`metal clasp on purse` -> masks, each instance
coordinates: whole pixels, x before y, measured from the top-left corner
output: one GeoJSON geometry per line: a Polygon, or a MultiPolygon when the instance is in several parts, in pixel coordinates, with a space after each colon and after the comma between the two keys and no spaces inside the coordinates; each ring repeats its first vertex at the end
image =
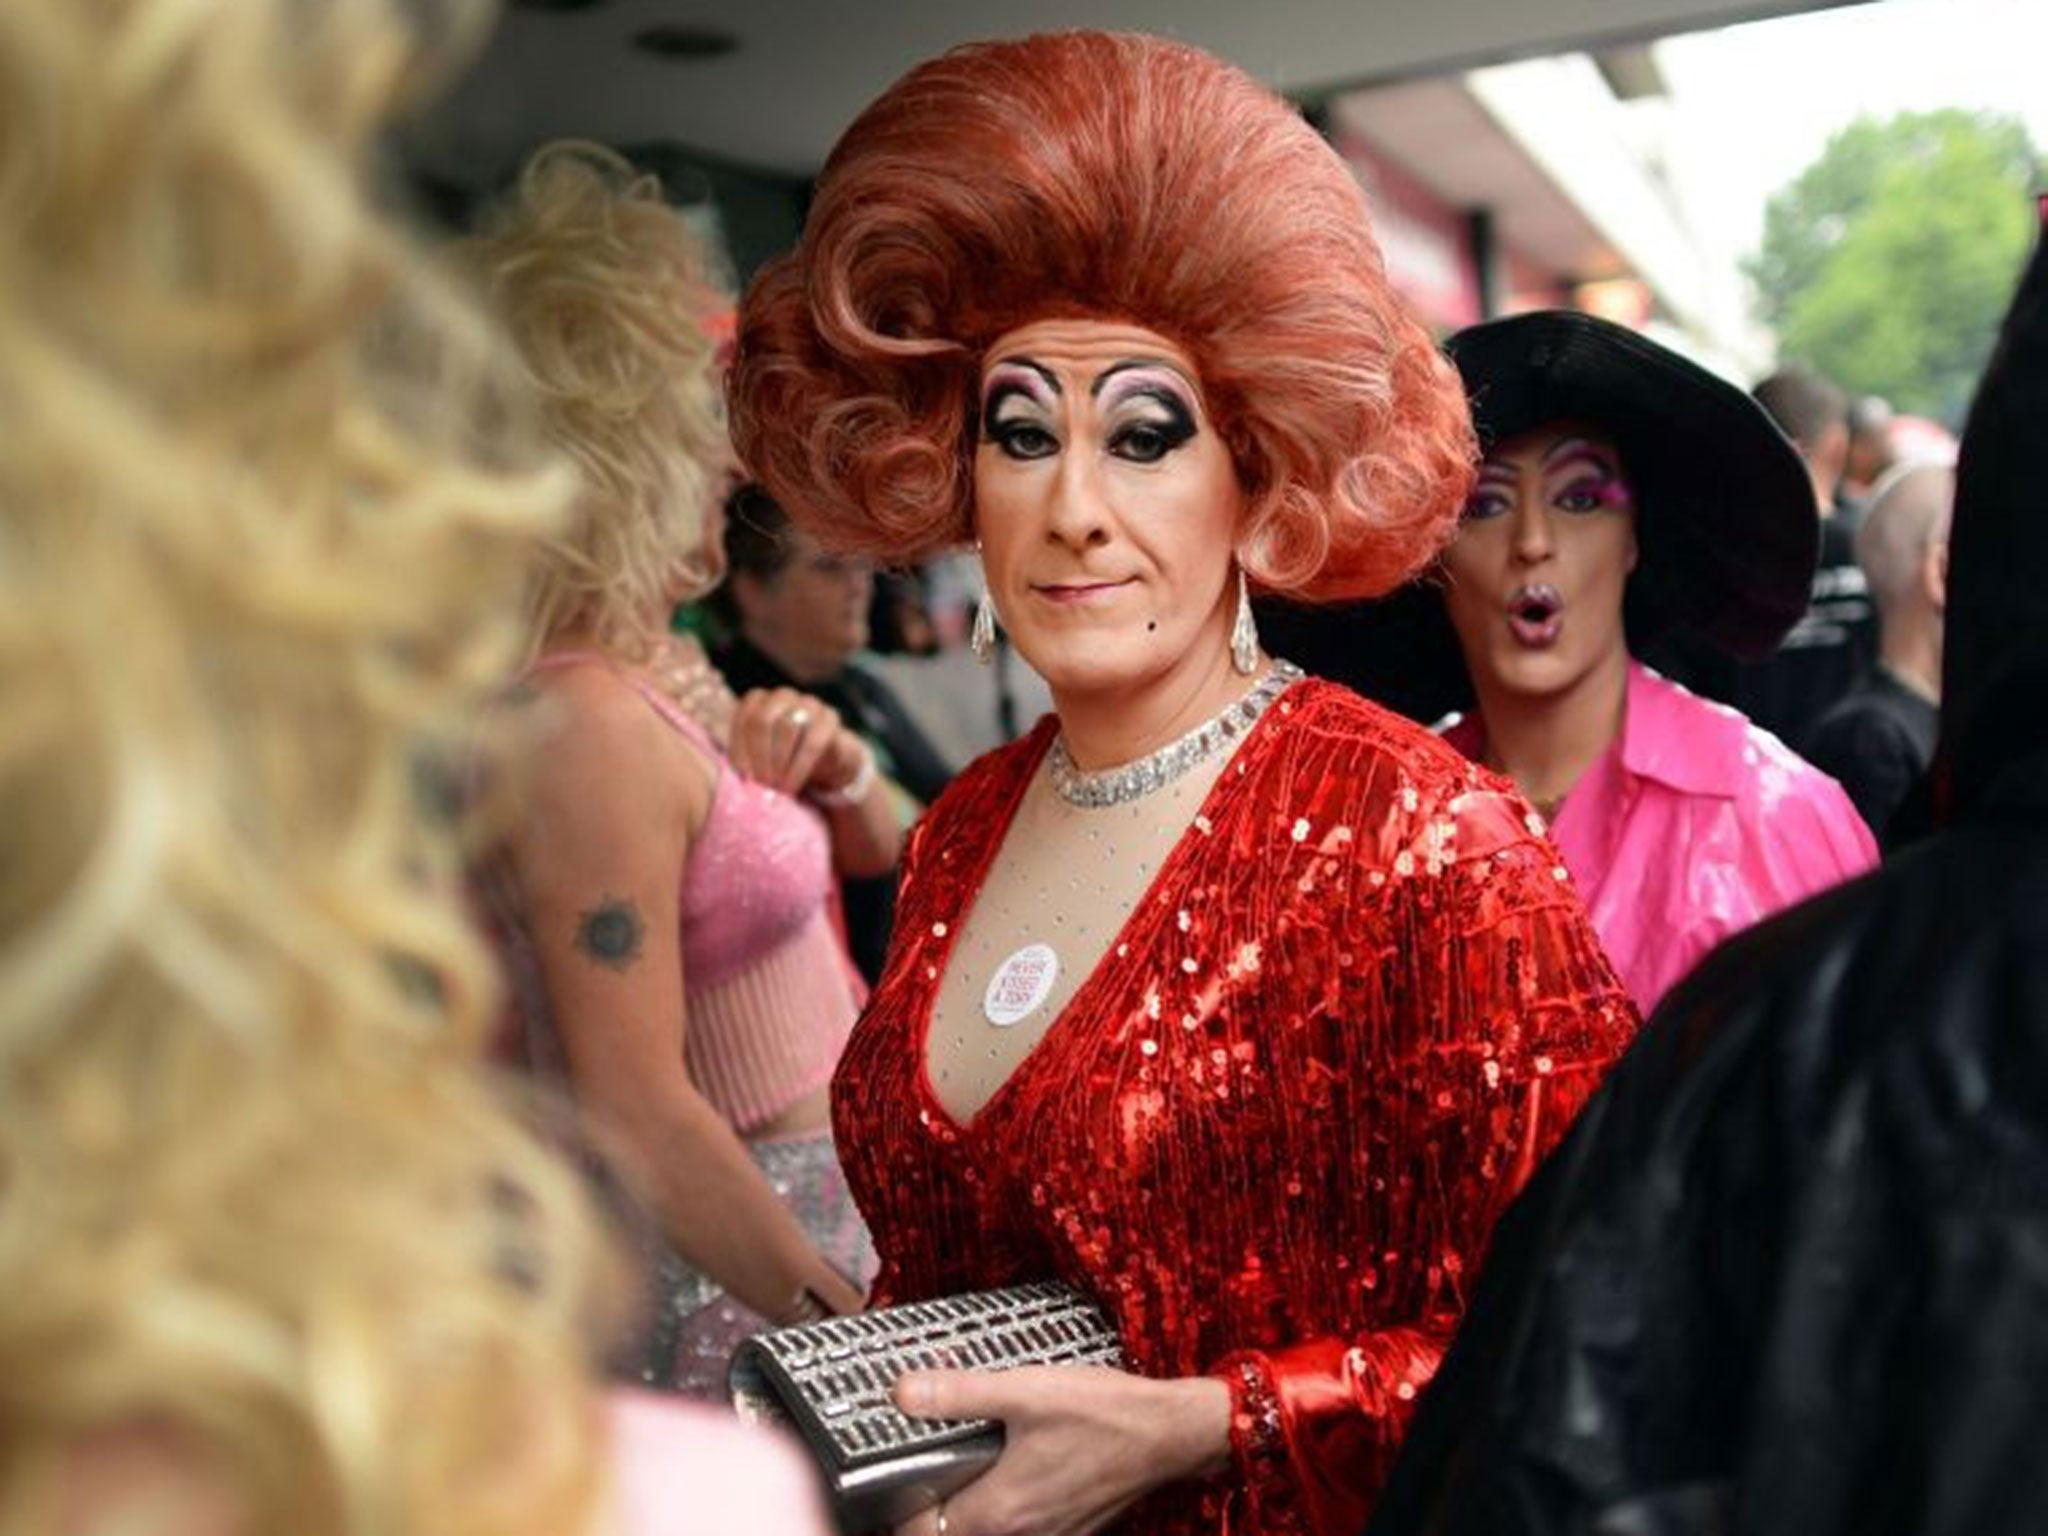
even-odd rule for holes
{"type": "Polygon", "coordinates": [[[1106,1316],[1094,1302],[1065,1284],[1046,1282],[909,1304],[762,1333],[745,1341],[734,1354],[728,1375],[732,1400],[741,1418],[794,1429],[820,1464],[838,1527],[848,1535],[888,1528],[933,1505],[980,1474],[1001,1453],[1003,1427],[993,1420],[913,1420],[896,1409],[892,1394],[897,1379],[910,1370],[956,1368],[995,1370],[1046,1364],[1122,1365],[1121,1349],[1106,1316]]]}

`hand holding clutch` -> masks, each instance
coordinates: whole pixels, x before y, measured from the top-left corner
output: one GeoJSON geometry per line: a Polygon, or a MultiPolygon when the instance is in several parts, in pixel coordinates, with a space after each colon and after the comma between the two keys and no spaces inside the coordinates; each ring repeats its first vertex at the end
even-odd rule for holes
{"type": "Polygon", "coordinates": [[[960,1370],[991,1372],[1046,1365],[1120,1366],[1122,1353],[1105,1316],[1092,1302],[1064,1285],[1047,1283],[945,1298],[800,1325],[751,1337],[735,1354],[728,1380],[741,1417],[794,1428],[819,1462],[841,1531],[856,1533],[895,1525],[933,1506],[984,1471],[1003,1449],[1003,1426],[990,1417],[911,1418],[900,1409],[894,1392],[906,1372],[960,1370]]]}
{"type": "Polygon", "coordinates": [[[1219,1378],[1157,1380],[1103,1367],[1050,1366],[997,1372],[920,1372],[904,1379],[897,1396],[911,1412],[984,1417],[1002,1422],[1006,1436],[996,1463],[937,1507],[897,1527],[895,1536],[993,1536],[997,1533],[1029,1533],[1033,1536],[1088,1536],[1114,1523],[1144,1496],[1162,1485],[1220,1471],[1230,1463],[1230,1391],[1219,1378]]]}

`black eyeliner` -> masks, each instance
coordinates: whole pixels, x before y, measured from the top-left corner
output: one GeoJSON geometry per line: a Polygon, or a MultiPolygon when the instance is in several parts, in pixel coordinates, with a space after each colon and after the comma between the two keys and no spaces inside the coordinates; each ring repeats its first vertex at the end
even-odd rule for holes
{"type": "Polygon", "coordinates": [[[1133,424],[1159,434],[1166,444],[1167,452],[1179,448],[1195,436],[1198,429],[1194,416],[1178,393],[1164,386],[1139,386],[1121,399],[1119,405],[1130,400],[1143,399],[1153,402],[1165,411],[1168,419],[1162,422],[1148,420],[1133,424]]]}
{"type": "Polygon", "coordinates": [[[989,392],[982,409],[982,432],[985,437],[992,439],[999,435],[1002,424],[998,422],[996,413],[1001,404],[1012,397],[1022,397],[1036,405],[1040,404],[1028,388],[1020,382],[1006,381],[999,384],[989,392]]]}

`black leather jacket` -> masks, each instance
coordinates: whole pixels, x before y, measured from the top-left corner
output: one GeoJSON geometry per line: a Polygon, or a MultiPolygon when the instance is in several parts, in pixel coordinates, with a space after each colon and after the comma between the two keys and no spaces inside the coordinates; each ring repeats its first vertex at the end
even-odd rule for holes
{"type": "Polygon", "coordinates": [[[1465,1327],[1420,1413],[1370,1531],[1387,1533],[1741,1533],[1745,1536],[1827,1536],[2048,1531],[2048,753],[2038,755],[1968,824],[1726,945],[1669,998],[1561,1149],[1502,1225],[1465,1327]]]}

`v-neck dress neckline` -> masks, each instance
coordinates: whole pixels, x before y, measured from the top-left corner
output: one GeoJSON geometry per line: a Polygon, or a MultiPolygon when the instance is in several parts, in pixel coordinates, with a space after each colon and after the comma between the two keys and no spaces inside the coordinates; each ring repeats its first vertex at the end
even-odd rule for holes
{"type": "Polygon", "coordinates": [[[1215,1478],[1161,1487],[1121,1517],[1118,1536],[1294,1536],[1360,1529],[1417,1393],[1446,1343],[1496,1217],[1632,1033],[1634,1019],[1551,844],[1513,789],[1420,729],[1325,681],[1292,685],[1244,738],[1086,980],[973,1116],[955,1122],[934,1094],[927,1053],[942,970],[1048,748],[1051,724],[970,766],[910,834],[889,960],[833,1082],[834,1139],[883,1263],[869,1304],[883,1306],[1036,1281],[1063,1280],[1104,1306],[1132,1372],[1152,1378],[1215,1375],[1232,1392],[1232,1466],[1215,1478]]]}
{"type": "Polygon", "coordinates": [[[1001,808],[999,834],[988,841],[967,880],[975,899],[948,928],[931,963],[937,972],[925,994],[922,1021],[916,1035],[918,1091],[925,1106],[958,1136],[972,1136],[1010,1094],[1014,1086],[1033,1072],[1070,1018],[1084,1018],[1112,962],[1127,952],[1135,928],[1156,895],[1182,877],[1202,824],[1214,822],[1233,785],[1242,777],[1243,762],[1272,722],[1292,712],[1280,707],[1299,686],[1299,680],[1286,686],[1234,744],[1224,766],[1103,949],[1056,1016],[975,1111],[962,1121],[940,1099],[931,1075],[931,1037],[941,991],[954,956],[969,925],[987,878],[997,863],[1057,735],[1056,716],[1029,744],[1029,763],[1001,808]]]}

